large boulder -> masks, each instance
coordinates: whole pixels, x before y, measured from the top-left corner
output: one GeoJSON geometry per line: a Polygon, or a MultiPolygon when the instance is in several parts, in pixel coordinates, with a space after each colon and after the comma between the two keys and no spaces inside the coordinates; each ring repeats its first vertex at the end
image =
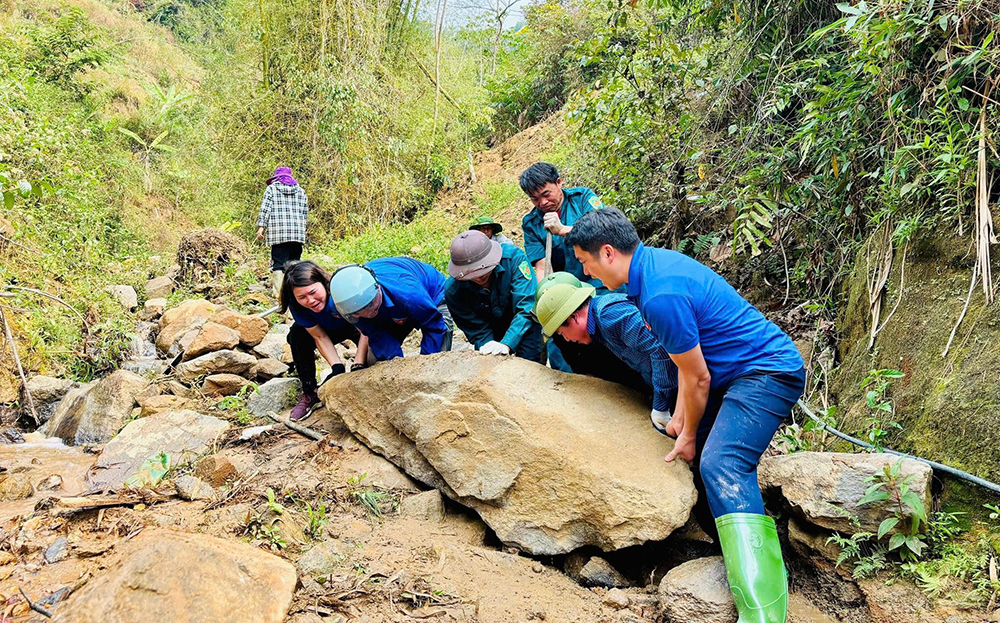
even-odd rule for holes
{"type": "Polygon", "coordinates": [[[287,561],[236,540],[225,540],[205,535],[183,533],[160,529],[147,529],[130,541],[116,545],[116,559],[107,565],[108,571],[89,582],[58,607],[53,620],[62,623],[134,623],[138,621],[182,621],[186,623],[281,623],[287,614],[297,580],[295,567],[287,561]]]}
{"type": "Polygon", "coordinates": [[[172,279],[167,276],[160,276],[148,281],[145,287],[146,299],[152,299],[165,298],[171,295],[174,290],[174,284],[172,279]]]}
{"type": "Polygon", "coordinates": [[[257,417],[265,417],[269,410],[279,414],[285,409],[295,404],[302,389],[300,380],[296,378],[275,378],[259,386],[256,393],[251,394],[247,402],[247,409],[257,417]]]}
{"type": "Polygon", "coordinates": [[[80,385],[70,380],[42,375],[36,375],[28,380],[26,387],[32,398],[39,420],[43,423],[48,421],[54,413],[60,402],[71,389],[80,385]]]}
{"type": "Polygon", "coordinates": [[[238,332],[241,344],[248,347],[253,347],[259,344],[267,334],[269,329],[269,324],[266,319],[254,316],[244,315],[228,309],[221,309],[211,317],[210,321],[230,328],[238,332]]]}
{"type": "Polygon", "coordinates": [[[42,430],[46,435],[58,437],[70,445],[104,443],[113,437],[125,423],[131,414],[136,395],[143,391],[150,384],[144,377],[124,370],[118,370],[94,384],[89,384],[69,392],[59,405],[42,430]]]}
{"type": "Polygon", "coordinates": [[[230,374],[207,375],[201,389],[203,394],[211,396],[232,396],[238,394],[250,381],[238,375],[230,374]]]}
{"type": "Polygon", "coordinates": [[[177,411],[139,419],[129,424],[113,439],[105,445],[94,467],[93,482],[97,487],[108,490],[120,489],[124,482],[138,471],[146,459],[162,453],[169,455],[169,463],[171,467],[188,463],[207,451],[214,440],[229,428],[229,422],[190,411],[177,411]]]}
{"type": "Polygon", "coordinates": [[[197,334],[184,350],[182,361],[187,361],[208,353],[236,348],[240,341],[240,336],[238,332],[225,326],[212,322],[206,322],[199,330],[197,334]]]}
{"type": "Polygon", "coordinates": [[[671,569],[662,579],[658,588],[660,602],[664,615],[664,620],[668,622],[733,623],[737,622],[738,614],[729,585],[724,561],[721,556],[693,559],[671,569]]]}
{"type": "MultiPolygon", "coordinates": [[[[814,524],[828,529],[852,534],[860,531],[877,532],[880,522],[894,515],[895,507],[888,501],[857,506],[871,482],[869,478],[883,473],[884,468],[900,460],[897,456],[885,454],[863,454],[802,452],[793,454],[767,457],[762,460],[758,468],[758,478],[762,491],[780,493],[797,515],[814,524]],[[854,516],[860,521],[860,527],[851,521],[854,516]]],[[[925,464],[911,459],[902,459],[901,479],[910,478],[909,489],[920,497],[925,509],[930,508],[932,469],[925,464]]]]}
{"type": "Polygon", "coordinates": [[[186,349],[197,334],[199,329],[207,322],[210,317],[218,311],[219,307],[204,299],[190,299],[173,308],[163,312],[158,324],[159,331],[156,341],[156,345],[159,350],[171,357],[186,349]]]}
{"type": "Polygon", "coordinates": [[[189,299],[184,301],[175,307],[168,310],[163,313],[159,321],[159,329],[162,331],[169,326],[177,322],[183,322],[192,318],[200,318],[206,321],[221,308],[205,299],[189,299]]]}
{"type": "Polygon", "coordinates": [[[263,338],[260,343],[253,348],[253,352],[261,358],[272,358],[280,361],[285,347],[287,343],[287,336],[290,329],[290,325],[277,325],[268,333],[263,338]]]}
{"type": "Polygon", "coordinates": [[[221,350],[203,355],[180,364],[176,369],[177,378],[184,382],[190,382],[202,376],[223,373],[243,375],[256,364],[256,358],[251,354],[230,350],[221,350]]]}
{"type": "Polygon", "coordinates": [[[683,461],[663,462],[671,443],[648,425],[648,409],[639,396],[621,386],[583,376],[563,373],[514,357],[486,357],[471,353],[446,353],[387,361],[362,371],[337,376],[319,389],[322,400],[368,446],[390,459],[413,477],[476,510],[502,541],[537,555],[561,554],[589,544],[611,550],[665,538],[687,521],[696,498],[691,471],[683,461]]]}

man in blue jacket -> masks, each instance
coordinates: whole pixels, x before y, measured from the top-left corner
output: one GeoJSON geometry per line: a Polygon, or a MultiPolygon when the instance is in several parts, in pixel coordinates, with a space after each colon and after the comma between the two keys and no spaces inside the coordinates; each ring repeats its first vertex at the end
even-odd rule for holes
{"type": "Polygon", "coordinates": [[[623,294],[617,293],[595,296],[596,290],[588,284],[559,283],[551,286],[538,299],[535,310],[544,334],[549,337],[558,334],[570,342],[581,344],[600,344],[641,375],[645,393],[652,398],[651,424],[664,435],[677,397],[677,368],[665,350],[644,322],[637,307],[623,294]]]}
{"type": "Polygon", "coordinates": [[[428,264],[405,257],[391,257],[373,260],[363,266],[353,265],[346,266],[337,271],[330,280],[330,294],[339,313],[358,328],[362,335],[352,370],[375,362],[403,356],[402,343],[412,330],[422,330],[421,354],[431,354],[451,349],[453,322],[444,300],[445,278],[438,270],[428,264]]]}
{"type": "Polygon", "coordinates": [[[787,612],[787,577],[773,520],[765,515],[756,470],[761,455],[803,391],[805,381],[804,362],[790,338],[737,293],[735,289],[711,269],[676,251],[644,247],[626,216],[617,209],[609,208],[586,214],[577,221],[567,240],[586,271],[612,288],[627,284],[628,297],[636,303],[643,317],[679,369],[679,393],[675,412],[667,430],[677,438],[665,461],[680,457],[692,463],[700,455],[697,466],[716,525],[741,623],[784,623],[787,612]]]}
{"type": "Polygon", "coordinates": [[[479,231],[472,230],[460,234],[453,240],[450,249],[449,275],[445,289],[445,300],[456,325],[464,332],[469,342],[481,353],[501,355],[513,354],[537,362],[541,359],[541,328],[530,316],[537,282],[523,251],[512,245],[498,243],[479,231]]]}

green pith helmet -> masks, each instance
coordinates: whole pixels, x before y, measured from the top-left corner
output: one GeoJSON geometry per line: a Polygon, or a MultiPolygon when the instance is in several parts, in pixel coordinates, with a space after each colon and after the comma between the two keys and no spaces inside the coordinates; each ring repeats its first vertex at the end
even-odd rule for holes
{"type": "Polygon", "coordinates": [[[544,292],[550,287],[557,284],[567,284],[579,288],[584,284],[575,276],[568,272],[562,271],[558,271],[545,276],[538,284],[535,295],[535,302],[537,303],[544,292]]]}
{"type": "Polygon", "coordinates": [[[542,327],[542,332],[550,338],[583,303],[595,295],[596,289],[588,284],[584,284],[578,287],[567,283],[556,283],[547,288],[536,303],[534,310],[535,315],[542,327]]]}
{"type": "Polygon", "coordinates": [[[490,216],[486,215],[482,215],[470,222],[468,229],[476,229],[483,226],[491,226],[493,229],[493,235],[497,234],[503,231],[502,225],[498,223],[490,216]]]}

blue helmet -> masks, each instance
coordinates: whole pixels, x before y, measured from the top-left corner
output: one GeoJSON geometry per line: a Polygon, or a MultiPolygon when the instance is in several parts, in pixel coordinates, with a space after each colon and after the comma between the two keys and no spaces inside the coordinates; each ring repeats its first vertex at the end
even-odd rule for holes
{"type": "Polygon", "coordinates": [[[330,280],[330,294],[339,313],[343,316],[352,315],[370,305],[376,298],[378,291],[378,285],[372,272],[363,266],[355,265],[348,265],[337,271],[330,280]]]}

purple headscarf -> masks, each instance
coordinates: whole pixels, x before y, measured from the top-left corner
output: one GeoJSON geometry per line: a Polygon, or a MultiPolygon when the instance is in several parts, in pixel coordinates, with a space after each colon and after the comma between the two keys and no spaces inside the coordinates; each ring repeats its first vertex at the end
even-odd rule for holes
{"type": "Polygon", "coordinates": [[[290,167],[277,167],[274,172],[274,176],[267,180],[267,186],[276,181],[286,185],[297,185],[297,181],[292,176],[290,167]]]}

